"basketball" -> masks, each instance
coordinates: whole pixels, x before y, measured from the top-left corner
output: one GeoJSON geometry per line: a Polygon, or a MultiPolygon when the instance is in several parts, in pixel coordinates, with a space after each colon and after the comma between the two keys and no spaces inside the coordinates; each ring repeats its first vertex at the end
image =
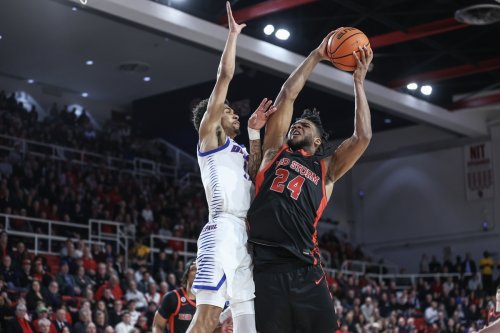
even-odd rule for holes
{"type": "Polygon", "coordinates": [[[345,27],[343,28],[339,28],[329,39],[327,45],[327,54],[334,66],[345,71],[354,71],[356,68],[356,60],[353,55],[352,52],[356,50],[359,56],[359,46],[363,47],[369,45],[369,39],[363,32],[358,29],[351,27],[345,27]]]}

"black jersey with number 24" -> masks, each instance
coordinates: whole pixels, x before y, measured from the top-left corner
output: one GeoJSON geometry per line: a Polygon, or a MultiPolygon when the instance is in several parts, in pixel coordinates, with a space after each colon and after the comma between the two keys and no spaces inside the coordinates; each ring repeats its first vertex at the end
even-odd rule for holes
{"type": "Polygon", "coordinates": [[[317,264],[319,260],[319,251],[317,243],[317,233],[316,226],[327,203],[325,187],[326,165],[318,156],[312,155],[302,150],[293,151],[285,144],[270,163],[260,170],[256,178],[256,196],[248,212],[249,234],[249,242],[260,245],[284,248],[301,260],[311,264],[317,264]]]}

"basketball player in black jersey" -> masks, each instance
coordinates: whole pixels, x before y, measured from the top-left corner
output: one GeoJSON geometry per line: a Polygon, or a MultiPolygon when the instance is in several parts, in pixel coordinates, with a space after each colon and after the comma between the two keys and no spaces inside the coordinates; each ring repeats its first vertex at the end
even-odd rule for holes
{"type": "Polygon", "coordinates": [[[185,333],[189,326],[196,310],[196,305],[195,296],[192,294],[191,289],[196,273],[196,264],[195,260],[191,260],[188,264],[182,278],[181,287],[167,293],[164,297],[154,317],[152,333],[164,333],[168,323],[168,333],[185,333]]]}
{"type": "Polygon", "coordinates": [[[371,139],[370,111],[364,89],[365,76],[373,56],[372,50],[368,47],[359,49],[359,57],[355,54],[357,67],[353,74],[355,101],[354,134],[334,150],[324,147],[328,137],[322,126],[318,112],[308,110],[290,127],[294,102],[314,68],[322,60],[328,60],[325,49],[331,32],[323,41],[290,76],[282,87],[275,104],[277,110],[267,123],[263,147],[264,158],[256,180],[256,196],[248,212],[249,240],[253,247],[254,277],[256,288],[256,299],[255,303],[257,330],[261,333],[302,332],[333,333],[337,326],[333,302],[321,265],[317,239],[316,225],[331,195],[335,183],[355,164],[367,147],[371,139]]]}

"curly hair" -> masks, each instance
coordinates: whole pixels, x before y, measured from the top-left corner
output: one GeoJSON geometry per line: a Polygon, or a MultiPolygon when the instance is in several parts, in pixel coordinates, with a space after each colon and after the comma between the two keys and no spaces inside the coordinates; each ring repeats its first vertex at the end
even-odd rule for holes
{"type": "Polygon", "coordinates": [[[193,263],[194,261],[195,263],[196,258],[191,258],[193,259],[188,260],[186,264],[185,269],[181,278],[181,286],[184,286],[182,287],[187,288],[187,284],[190,268],[193,263]]]}
{"type": "Polygon", "coordinates": [[[320,112],[315,108],[311,109],[305,109],[300,117],[299,117],[295,120],[298,121],[304,119],[309,121],[313,123],[318,130],[322,141],[322,143],[326,143],[329,137],[330,136],[328,132],[324,130],[321,120],[320,116],[320,112]]]}
{"type": "MultiPolygon", "coordinates": [[[[193,109],[192,112],[192,121],[194,126],[197,132],[198,131],[199,133],[199,128],[204,115],[207,110],[209,99],[209,98],[201,100],[193,109]]],[[[230,106],[230,102],[226,99],[224,103],[229,106],[230,106]]]]}
{"type": "Polygon", "coordinates": [[[203,117],[207,109],[209,98],[201,100],[193,109],[192,112],[192,121],[196,131],[199,131],[200,124],[203,117]]]}

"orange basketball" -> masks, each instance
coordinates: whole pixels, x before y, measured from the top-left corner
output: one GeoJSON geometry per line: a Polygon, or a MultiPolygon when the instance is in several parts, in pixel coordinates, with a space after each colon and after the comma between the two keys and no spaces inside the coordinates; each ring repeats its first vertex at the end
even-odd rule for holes
{"type": "Polygon", "coordinates": [[[344,27],[338,29],[329,39],[327,45],[327,54],[334,66],[345,71],[354,71],[356,68],[356,60],[353,55],[353,51],[356,51],[359,56],[359,46],[363,47],[369,45],[369,39],[363,32],[358,29],[351,27],[344,27]]]}

